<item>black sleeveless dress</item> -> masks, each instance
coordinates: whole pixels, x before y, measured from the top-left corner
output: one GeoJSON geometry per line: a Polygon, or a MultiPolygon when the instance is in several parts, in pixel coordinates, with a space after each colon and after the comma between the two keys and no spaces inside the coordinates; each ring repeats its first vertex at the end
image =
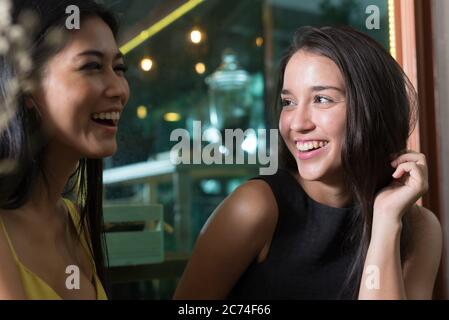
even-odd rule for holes
{"type": "Polygon", "coordinates": [[[261,179],[268,183],[274,195],[279,209],[278,220],[267,258],[261,263],[254,260],[243,274],[229,294],[228,299],[351,299],[353,295],[342,288],[353,257],[354,248],[346,242],[352,208],[334,208],[319,203],[310,198],[305,192],[292,174],[285,170],[281,169],[276,174],[269,176],[260,176],[254,179],[261,179]]]}

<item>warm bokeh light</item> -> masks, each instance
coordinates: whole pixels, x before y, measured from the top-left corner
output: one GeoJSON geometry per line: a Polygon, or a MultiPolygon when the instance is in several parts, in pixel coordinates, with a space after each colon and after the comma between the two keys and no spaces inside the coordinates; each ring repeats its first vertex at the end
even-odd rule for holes
{"type": "Polygon", "coordinates": [[[150,71],[153,65],[153,60],[147,57],[141,60],[141,69],[147,72],[150,71]]]}
{"type": "Polygon", "coordinates": [[[389,36],[390,54],[391,54],[393,58],[397,59],[396,43],[395,16],[394,0],[388,0],[388,13],[389,29],[388,27],[389,32],[389,36]]]}
{"type": "Polygon", "coordinates": [[[181,115],[179,113],[173,112],[169,112],[165,114],[164,115],[164,120],[168,122],[175,122],[180,120],[181,119],[181,115]]]}
{"type": "Polygon", "coordinates": [[[147,116],[147,107],[143,105],[142,105],[137,108],[137,117],[140,119],[145,119],[147,116]]]}
{"type": "Polygon", "coordinates": [[[195,70],[198,74],[202,74],[206,71],[206,67],[204,63],[200,62],[195,65],[195,70]]]}
{"type": "Polygon", "coordinates": [[[193,43],[197,44],[201,42],[203,37],[201,31],[197,30],[199,29],[193,29],[190,34],[190,38],[193,43]]]}
{"type": "Polygon", "coordinates": [[[264,41],[262,37],[257,37],[255,42],[257,47],[261,47],[262,46],[264,41]]]}

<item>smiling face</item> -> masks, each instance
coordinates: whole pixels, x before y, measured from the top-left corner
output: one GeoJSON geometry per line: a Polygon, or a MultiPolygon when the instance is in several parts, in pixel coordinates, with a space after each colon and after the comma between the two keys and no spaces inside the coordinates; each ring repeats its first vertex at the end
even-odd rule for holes
{"type": "Polygon", "coordinates": [[[79,30],[71,31],[69,37],[69,41],[64,48],[49,60],[44,71],[40,88],[34,97],[39,109],[44,129],[48,136],[49,143],[58,149],[69,150],[80,157],[101,158],[112,155],[117,150],[116,137],[118,119],[129,97],[129,87],[124,75],[125,68],[122,56],[119,53],[115,39],[109,26],[101,19],[97,17],[90,17],[83,21],[79,30]]]}
{"type": "Polygon", "coordinates": [[[327,180],[341,173],[341,151],[345,133],[346,114],[345,87],[343,76],[335,63],[327,57],[299,49],[291,58],[287,64],[284,75],[281,97],[282,103],[282,109],[279,122],[280,133],[289,150],[296,160],[300,177],[306,180],[327,180]]]}

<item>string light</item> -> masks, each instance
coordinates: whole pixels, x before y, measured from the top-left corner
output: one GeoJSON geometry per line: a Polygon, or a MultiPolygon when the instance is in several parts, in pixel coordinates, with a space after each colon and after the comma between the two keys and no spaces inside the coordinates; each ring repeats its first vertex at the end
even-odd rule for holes
{"type": "Polygon", "coordinates": [[[137,108],[137,117],[140,119],[145,119],[147,116],[147,107],[143,105],[142,105],[137,108]]]}
{"type": "Polygon", "coordinates": [[[204,63],[200,62],[195,65],[195,70],[198,74],[202,74],[206,71],[206,67],[204,63]]]}
{"type": "Polygon", "coordinates": [[[148,57],[146,57],[142,59],[141,62],[140,67],[141,65],[141,69],[147,72],[151,70],[152,69],[153,63],[152,59],[148,57]]]}
{"type": "Polygon", "coordinates": [[[164,120],[168,122],[175,122],[180,120],[181,119],[181,115],[179,113],[173,112],[169,112],[164,115],[164,120]]]}
{"type": "Polygon", "coordinates": [[[389,41],[390,53],[393,58],[397,59],[396,42],[395,18],[395,13],[394,0],[388,0],[388,10],[389,30],[389,41]]]}
{"type": "Polygon", "coordinates": [[[202,40],[203,36],[200,30],[196,29],[193,29],[190,34],[190,38],[191,42],[195,44],[199,44],[202,40]]]}

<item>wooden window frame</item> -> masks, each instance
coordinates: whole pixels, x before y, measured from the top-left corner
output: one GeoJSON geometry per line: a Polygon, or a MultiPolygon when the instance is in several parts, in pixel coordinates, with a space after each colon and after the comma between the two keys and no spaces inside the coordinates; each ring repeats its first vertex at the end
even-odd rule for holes
{"type": "MultiPolygon", "coordinates": [[[[418,203],[433,211],[442,222],[443,216],[441,198],[441,187],[439,182],[440,172],[440,161],[438,131],[436,115],[434,69],[434,52],[432,18],[432,4],[430,0],[390,0],[394,6],[396,58],[418,92],[419,112],[419,120],[408,142],[408,148],[426,154],[429,171],[429,190],[418,203]]],[[[446,261],[442,260],[434,292],[434,299],[445,299],[447,294],[445,289],[447,283],[444,265],[446,261]]]]}

